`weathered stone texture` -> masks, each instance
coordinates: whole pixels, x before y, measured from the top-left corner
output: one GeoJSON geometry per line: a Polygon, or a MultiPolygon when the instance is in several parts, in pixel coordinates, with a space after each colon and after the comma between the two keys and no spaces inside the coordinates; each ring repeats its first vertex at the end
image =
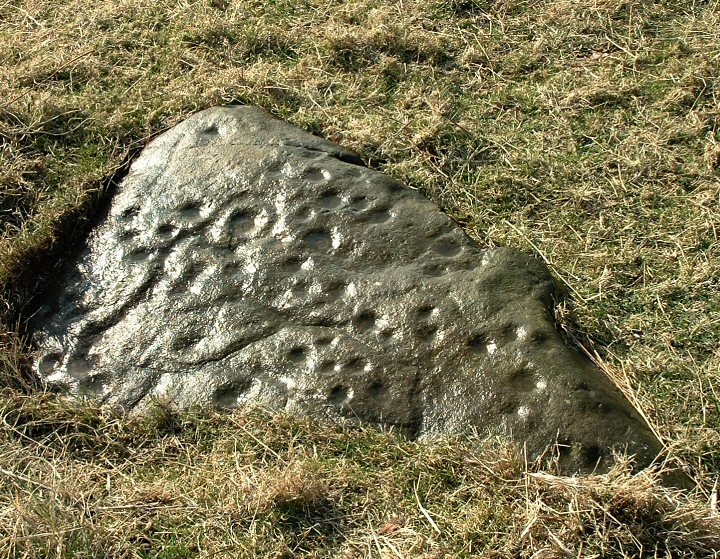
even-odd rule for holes
{"type": "Polygon", "coordinates": [[[553,325],[552,306],[557,287],[547,269],[536,259],[508,249],[481,250],[448,217],[422,195],[367,167],[353,154],[251,107],[214,108],[197,114],[152,142],[137,160],[78,257],[69,262],[36,318],[37,370],[51,383],[66,383],[75,394],[90,394],[128,410],[142,410],[155,396],[183,408],[199,404],[229,407],[256,401],[290,411],[350,418],[396,426],[414,437],[476,429],[509,432],[535,455],[558,437],[567,469],[607,466],[610,449],[627,447],[644,465],[655,456],[659,444],[629,404],[603,374],[577,352],[567,347],[553,325]]]}

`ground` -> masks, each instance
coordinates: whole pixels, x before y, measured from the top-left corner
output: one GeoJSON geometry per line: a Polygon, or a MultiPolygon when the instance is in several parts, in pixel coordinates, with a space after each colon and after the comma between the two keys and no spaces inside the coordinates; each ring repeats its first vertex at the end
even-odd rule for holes
{"type": "Polygon", "coordinates": [[[547,2],[463,0],[341,1],[55,1],[10,0],[0,4],[0,274],[4,305],[0,447],[0,556],[17,557],[322,557],[394,557],[709,556],[718,555],[717,474],[720,464],[720,246],[717,229],[720,223],[720,5],[717,1],[565,0],[547,2]],[[369,165],[416,187],[446,210],[481,246],[514,246],[544,259],[573,297],[556,312],[561,329],[602,367],[642,412],[667,447],[667,456],[696,482],[694,491],[665,489],[653,471],[633,476],[622,461],[610,475],[562,479],[540,464],[528,464],[505,442],[480,436],[413,444],[388,433],[312,423],[251,410],[223,416],[206,412],[179,417],[163,408],[145,422],[128,421],[89,403],[71,404],[26,381],[28,346],[22,328],[38,269],[45,270],[73,241],[131,159],[150,138],[199,109],[230,102],[260,105],[301,127],[357,151],[369,165]]]}

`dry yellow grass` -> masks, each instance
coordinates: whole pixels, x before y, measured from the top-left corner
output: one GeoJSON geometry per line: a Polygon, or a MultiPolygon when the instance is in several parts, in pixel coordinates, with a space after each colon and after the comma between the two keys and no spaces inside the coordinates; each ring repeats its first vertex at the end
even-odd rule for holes
{"type": "Polygon", "coordinates": [[[720,222],[720,4],[715,0],[561,0],[550,2],[472,0],[332,1],[62,1],[0,0],[0,274],[6,310],[2,349],[3,416],[0,503],[6,556],[139,556],[143,557],[323,555],[397,557],[497,555],[504,557],[713,555],[710,524],[720,462],[720,246],[717,227],[720,222]],[[26,319],[35,279],[83,228],[116,171],[153,135],[198,109],[225,102],[257,103],[298,125],[358,151],[368,163],[416,187],[445,208],[480,244],[516,246],[541,256],[570,289],[574,304],[557,310],[562,329],[588,351],[633,400],[699,486],[691,495],[668,492],[647,476],[631,477],[622,467],[607,477],[568,480],[534,475],[509,450],[475,440],[416,447],[383,435],[310,427],[269,435],[251,418],[247,428],[262,444],[232,426],[244,416],[178,419],[192,434],[132,427],[93,408],[69,408],[46,394],[30,405],[17,320],[26,319]],[[327,462],[325,445],[347,448],[327,462]],[[111,450],[84,455],[83,445],[111,450]],[[418,467],[404,453],[420,453],[418,467]],[[466,463],[463,452],[482,457],[466,463]]]}
{"type": "Polygon", "coordinates": [[[720,517],[711,518],[705,505],[685,492],[661,487],[657,471],[631,475],[622,460],[608,475],[577,478],[557,477],[524,463],[518,452],[502,441],[470,437],[422,443],[406,442],[392,434],[323,425],[249,409],[239,413],[175,416],[160,408],[151,421],[132,423],[96,408],[58,402],[56,398],[33,396],[15,400],[0,411],[3,424],[0,505],[0,557],[424,557],[632,557],[713,556],[720,545],[720,517]]]}

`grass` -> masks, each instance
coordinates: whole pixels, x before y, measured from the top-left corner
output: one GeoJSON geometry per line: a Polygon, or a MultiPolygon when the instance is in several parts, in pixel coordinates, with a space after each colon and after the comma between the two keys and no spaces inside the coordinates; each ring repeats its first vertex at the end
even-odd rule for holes
{"type": "Polygon", "coordinates": [[[483,552],[494,557],[711,555],[720,543],[717,521],[706,518],[706,509],[681,491],[663,488],[653,473],[630,475],[622,462],[609,475],[581,478],[558,477],[524,464],[516,449],[501,441],[466,438],[423,443],[409,442],[389,433],[324,425],[250,409],[230,415],[194,414],[178,417],[161,408],[148,420],[132,423],[87,405],[74,407],[50,397],[29,396],[2,411],[5,433],[2,442],[5,495],[14,497],[3,509],[2,548],[7,557],[324,557],[470,557],[483,552]]]}
{"type": "Polygon", "coordinates": [[[717,477],[720,466],[720,91],[720,5],[717,1],[567,0],[548,2],[471,0],[335,1],[115,1],[111,2],[7,0],[0,3],[0,269],[5,321],[0,343],[2,426],[0,444],[0,557],[376,556],[383,557],[718,556],[717,477]],[[653,471],[632,476],[622,463],[606,477],[558,478],[526,463],[503,442],[474,438],[411,444],[388,433],[318,425],[256,411],[176,417],[161,410],[155,419],[139,425],[88,404],[68,404],[32,385],[22,327],[38,277],[88,225],[91,214],[134,153],[154,135],[201,108],[229,102],[258,104],[302,127],[357,151],[371,166],[413,185],[443,207],[482,246],[515,246],[542,257],[573,293],[573,305],[557,309],[560,323],[634,401],[698,485],[691,493],[663,489],[653,471]]]}

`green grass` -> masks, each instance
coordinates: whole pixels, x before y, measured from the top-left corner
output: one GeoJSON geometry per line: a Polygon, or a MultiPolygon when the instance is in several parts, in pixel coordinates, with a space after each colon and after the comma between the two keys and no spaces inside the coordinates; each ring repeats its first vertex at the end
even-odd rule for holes
{"type": "Polygon", "coordinates": [[[566,0],[546,2],[472,0],[334,1],[113,2],[13,0],[0,4],[0,271],[5,325],[0,340],[2,375],[0,462],[0,557],[46,557],[343,556],[411,557],[498,556],[711,556],[718,543],[695,537],[710,526],[720,460],[720,105],[720,6],[717,1],[566,0]],[[36,390],[27,374],[28,351],[21,335],[37,276],[81,234],[104,193],[148,139],[199,109],[230,102],[258,104],[302,127],[357,151],[370,165],[417,188],[441,205],[482,246],[514,246],[542,257],[569,288],[574,302],[557,310],[561,328],[588,351],[641,410],[699,486],[692,494],[667,493],[650,474],[633,479],[621,466],[611,475],[571,480],[537,475],[539,465],[526,466],[504,443],[473,438],[418,444],[383,434],[245,413],[178,418],[166,413],[141,426],[89,406],[74,406],[36,390]],[[438,525],[439,534],[421,511],[418,500],[438,525]]]}

